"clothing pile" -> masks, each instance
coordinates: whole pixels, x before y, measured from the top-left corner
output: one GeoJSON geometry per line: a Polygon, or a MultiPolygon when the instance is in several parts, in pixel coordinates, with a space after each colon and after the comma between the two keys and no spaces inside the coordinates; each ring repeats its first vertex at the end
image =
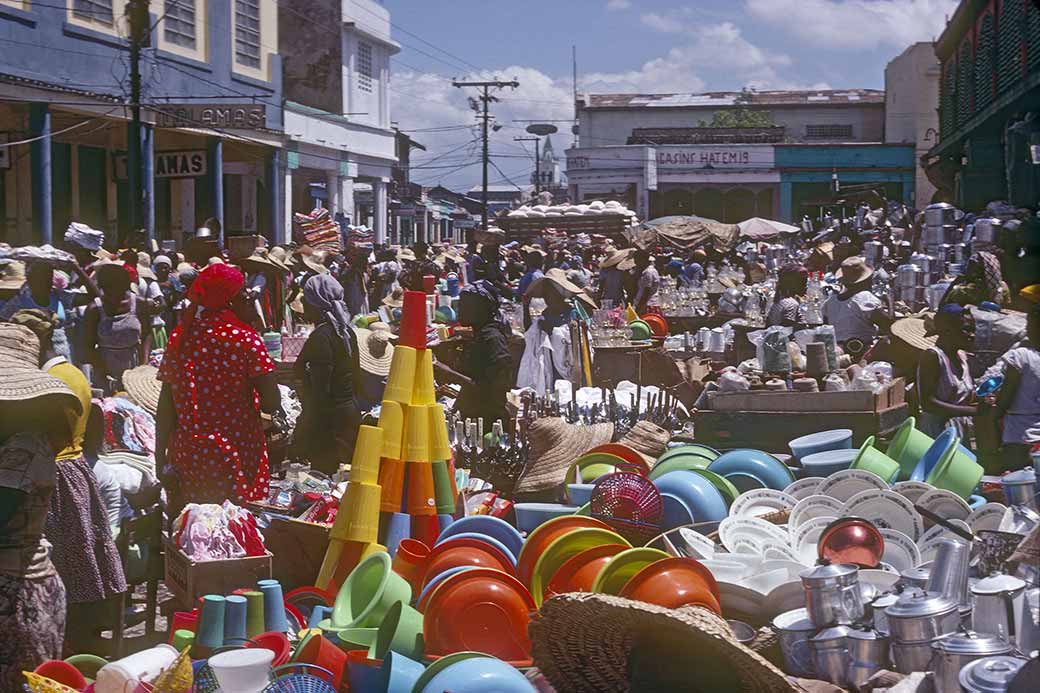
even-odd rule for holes
{"type": "Polygon", "coordinates": [[[100,249],[104,240],[104,233],[89,226],[78,222],[71,222],[65,232],[64,239],[67,244],[75,245],[90,251],[96,251],[100,249]]]}
{"type": "Polygon", "coordinates": [[[98,401],[104,417],[105,434],[102,452],[127,451],[150,456],[154,454],[155,444],[155,419],[149,412],[123,397],[110,397],[98,401]]]}
{"type": "Polygon", "coordinates": [[[303,243],[318,251],[326,251],[337,252],[341,251],[340,228],[337,222],[333,220],[328,209],[318,208],[307,214],[295,213],[293,218],[297,229],[296,235],[301,239],[303,243]]]}
{"type": "Polygon", "coordinates": [[[375,237],[371,229],[365,226],[350,226],[348,232],[348,244],[354,246],[362,246],[371,247],[375,237]]]}
{"type": "Polygon", "coordinates": [[[215,560],[265,555],[264,539],[258,530],[255,515],[226,500],[222,505],[212,504],[188,504],[174,523],[171,532],[176,546],[186,555],[198,560],[215,560]]]}

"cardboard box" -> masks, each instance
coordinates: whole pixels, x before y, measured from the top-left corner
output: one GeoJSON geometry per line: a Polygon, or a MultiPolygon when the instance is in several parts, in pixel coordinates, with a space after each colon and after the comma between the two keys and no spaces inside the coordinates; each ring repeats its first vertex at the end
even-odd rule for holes
{"type": "Polygon", "coordinates": [[[186,555],[167,538],[165,552],[165,583],[180,606],[190,610],[198,598],[208,594],[227,595],[242,587],[255,588],[257,581],[272,578],[272,554],[268,552],[262,556],[206,561],[197,561],[186,555]]]}
{"type": "Polygon", "coordinates": [[[807,412],[879,412],[902,404],[905,398],[905,381],[899,377],[878,394],[868,391],[822,392],[814,393],[761,391],[726,393],[708,393],[710,408],[714,411],[749,412],[779,412],[784,413],[807,412]]]}

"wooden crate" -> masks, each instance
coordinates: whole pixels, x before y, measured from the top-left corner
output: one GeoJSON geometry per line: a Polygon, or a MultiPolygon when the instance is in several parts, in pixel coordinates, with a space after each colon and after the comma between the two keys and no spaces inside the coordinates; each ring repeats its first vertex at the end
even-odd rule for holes
{"type": "Polygon", "coordinates": [[[902,404],[905,399],[905,381],[899,377],[878,394],[868,391],[822,392],[813,393],[754,391],[729,393],[715,392],[708,395],[709,407],[712,411],[744,412],[778,412],[786,414],[804,412],[879,412],[902,404]]]}
{"type": "Polygon", "coordinates": [[[291,518],[272,517],[270,525],[263,531],[266,547],[282,559],[273,561],[272,575],[282,584],[283,590],[287,592],[298,587],[314,584],[328,548],[330,527],[291,518]]]}
{"type": "Polygon", "coordinates": [[[228,595],[236,589],[244,587],[254,588],[258,580],[271,579],[273,555],[269,552],[262,556],[219,560],[197,561],[186,555],[167,538],[165,552],[165,583],[179,605],[186,609],[192,608],[199,597],[209,594],[228,595]]]}

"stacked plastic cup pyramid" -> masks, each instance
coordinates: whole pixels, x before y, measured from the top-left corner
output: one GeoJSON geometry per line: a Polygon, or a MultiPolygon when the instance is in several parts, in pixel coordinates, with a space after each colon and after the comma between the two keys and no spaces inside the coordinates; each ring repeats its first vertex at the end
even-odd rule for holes
{"type": "Polygon", "coordinates": [[[392,556],[401,539],[412,537],[432,546],[440,532],[440,524],[454,512],[456,492],[444,408],[436,402],[432,352],[426,349],[426,295],[420,292],[405,291],[399,342],[395,349],[385,390],[378,427],[361,426],[353,457],[349,482],[330,534],[330,545],[315,585],[335,593],[351,570],[366,556],[376,550],[388,550],[392,556]]]}

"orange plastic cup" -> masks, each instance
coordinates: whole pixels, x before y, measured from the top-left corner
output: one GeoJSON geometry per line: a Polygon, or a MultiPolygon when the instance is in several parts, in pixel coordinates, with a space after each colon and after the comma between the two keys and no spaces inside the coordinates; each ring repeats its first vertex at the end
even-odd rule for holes
{"type": "Polygon", "coordinates": [[[410,462],[407,469],[406,496],[406,513],[415,516],[435,516],[437,512],[435,494],[435,485],[432,464],[428,462],[410,462]]]}
{"type": "Polygon", "coordinates": [[[403,406],[399,402],[387,399],[382,402],[379,425],[383,432],[381,457],[393,459],[402,459],[401,449],[404,440],[405,418],[403,406]]]}
{"type": "Polygon", "coordinates": [[[347,666],[347,653],[320,634],[313,634],[301,643],[295,654],[294,661],[303,664],[313,664],[329,670],[332,674],[334,688],[339,689],[343,680],[347,666]]]}
{"type": "Polygon", "coordinates": [[[403,459],[408,462],[431,462],[430,449],[429,416],[426,406],[407,406],[406,411],[406,444],[403,459]]]}
{"type": "Polygon", "coordinates": [[[429,419],[429,442],[431,460],[447,460],[451,458],[452,451],[449,439],[445,414],[443,405],[435,404],[428,405],[429,419]]]}
{"type": "Polygon", "coordinates": [[[383,450],[382,429],[374,426],[362,425],[359,429],[351,464],[350,481],[365,484],[378,485],[380,466],[379,461],[383,450]]]}
{"type": "Polygon", "coordinates": [[[431,405],[436,403],[433,367],[433,350],[425,349],[418,352],[418,356],[414,386],[411,403],[415,405],[431,405]]]}
{"type": "Polygon", "coordinates": [[[384,392],[384,399],[393,401],[403,404],[410,404],[414,387],[418,356],[416,349],[409,346],[399,346],[394,349],[390,370],[384,392]]]}
{"type": "Polygon", "coordinates": [[[440,526],[436,515],[413,515],[412,520],[412,538],[421,542],[428,546],[433,546],[436,542],[440,534],[440,526]]]}
{"type": "Polygon", "coordinates": [[[426,570],[426,566],[430,553],[429,547],[421,541],[415,539],[407,538],[400,541],[392,563],[392,569],[410,583],[414,595],[419,593],[426,570]]]}
{"type": "Polygon", "coordinates": [[[405,471],[405,462],[399,459],[383,458],[380,465],[378,480],[381,490],[380,512],[401,512],[403,505],[403,495],[405,471]]]}

